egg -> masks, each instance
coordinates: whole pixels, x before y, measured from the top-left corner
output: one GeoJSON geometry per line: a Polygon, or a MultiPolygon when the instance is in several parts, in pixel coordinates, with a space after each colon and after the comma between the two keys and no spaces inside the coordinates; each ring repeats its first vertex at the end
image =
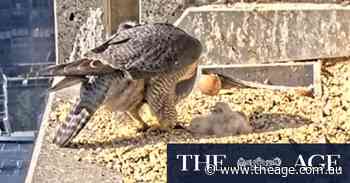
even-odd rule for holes
{"type": "Polygon", "coordinates": [[[222,84],[219,76],[215,74],[211,74],[207,75],[203,74],[199,80],[198,85],[199,90],[204,94],[206,95],[213,96],[218,94],[222,86],[222,84]]]}

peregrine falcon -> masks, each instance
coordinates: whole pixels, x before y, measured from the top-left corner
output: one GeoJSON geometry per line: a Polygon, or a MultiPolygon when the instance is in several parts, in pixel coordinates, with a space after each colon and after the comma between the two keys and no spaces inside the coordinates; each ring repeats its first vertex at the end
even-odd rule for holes
{"type": "Polygon", "coordinates": [[[205,116],[200,116],[193,119],[189,127],[189,131],[200,134],[211,135],[216,134],[214,135],[221,136],[229,135],[244,134],[251,133],[253,129],[252,128],[249,122],[249,120],[244,113],[237,111],[233,111],[227,103],[221,102],[217,102],[212,108],[209,114],[205,116]]]}
{"type": "Polygon", "coordinates": [[[192,89],[195,79],[198,60],[202,50],[202,46],[199,41],[182,30],[170,24],[164,23],[138,25],[122,24],[119,28],[118,32],[105,42],[99,46],[86,53],[83,58],[74,62],[56,65],[47,68],[39,74],[49,76],[66,76],[64,79],[51,88],[57,90],[82,82],[79,100],[75,103],[72,110],[66,119],[67,123],[60,125],[53,142],[60,146],[67,146],[70,142],[83,128],[95,112],[100,106],[105,105],[112,110],[126,112],[134,120],[142,124],[142,130],[149,127],[144,123],[138,112],[143,103],[148,103],[152,111],[156,116],[160,124],[160,129],[167,130],[173,127],[177,117],[175,106],[177,102],[188,95],[192,89]]]}

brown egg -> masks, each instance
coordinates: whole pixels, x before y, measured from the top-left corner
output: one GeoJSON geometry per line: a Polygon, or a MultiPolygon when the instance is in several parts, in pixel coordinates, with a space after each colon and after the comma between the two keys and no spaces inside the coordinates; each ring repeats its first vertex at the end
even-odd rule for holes
{"type": "Polygon", "coordinates": [[[198,84],[199,91],[200,90],[203,94],[213,96],[218,94],[221,88],[221,82],[220,78],[216,74],[212,74],[208,75],[202,74],[198,84]]]}

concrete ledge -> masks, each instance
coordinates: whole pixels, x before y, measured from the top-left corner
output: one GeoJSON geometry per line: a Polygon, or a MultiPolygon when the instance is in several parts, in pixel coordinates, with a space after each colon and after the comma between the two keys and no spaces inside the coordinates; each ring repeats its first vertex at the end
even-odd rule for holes
{"type": "Polygon", "coordinates": [[[272,85],[281,85],[291,87],[307,87],[311,85],[314,87],[313,92],[314,96],[320,96],[321,93],[319,72],[320,68],[320,64],[317,62],[305,62],[301,63],[295,63],[261,64],[253,64],[243,65],[239,64],[223,65],[203,66],[199,66],[199,74],[206,73],[215,73],[230,77],[248,81],[272,85]]]}
{"type": "Polygon", "coordinates": [[[215,5],[200,7],[189,8],[184,13],[174,24],[183,29],[192,35],[200,39],[204,46],[203,64],[227,64],[258,63],[297,60],[307,60],[326,57],[341,57],[350,55],[350,11],[350,6],[345,6],[334,4],[287,3],[261,4],[249,4],[239,3],[232,6],[215,5]]]}
{"type": "Polygon", "coordinates": [[[33,180],[34,172],[37,165],[38,159],[41,152],[42,145],[44,138],[46,129],[48,124],[49,116],[51,112],[51,110],[52,102],[55,96],[54,97],[54,93],[50,94],[49,94],[48,100],[47,103],[42,120],[36,139],[34,146],[34,150],[33,150],[31,162],[29,167],[25,181],[25,183],[31,183],[33,180]]]}

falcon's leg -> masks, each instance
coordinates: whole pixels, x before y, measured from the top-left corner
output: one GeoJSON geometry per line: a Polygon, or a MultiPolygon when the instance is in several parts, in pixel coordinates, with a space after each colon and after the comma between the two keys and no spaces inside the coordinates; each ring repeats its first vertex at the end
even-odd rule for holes
{"type": "Polygon", "coordinates": [[[141,126],[141,128],[137,130],[139,131],[146,131],[149,127],[150,126],[146,123],[144,121],[140,116],[139,113],[139,111],[142,105],[142,103],[140,103],[139,105],[128,111],[127,112],[128,116],[134,121],[138,122],[141,126]]]}
{"type": "Polygon", "coordinates": [[[162,106],[163,104],[163,109],[156,113],[157,117],[159,117],[160,129],[163,130],[168,130],[174,128],[175,125],[177,121],[177,112],[175,106],[174,98],[167,96],[170,97],[163,101],[162,106]]]}
{"type": "Polygon", "coordinates": [[[173,77],[168,77],[160,75],[160,76],[152,78],[150,81],[147,89],[145,98],[150,107],[152,111],[156,116],[160,125],[160,130],[164,130],[167,131],[173,127],[176,122],[177,118],[177,113],[175,107],[175,88],[176,82],[173,77]]]}

